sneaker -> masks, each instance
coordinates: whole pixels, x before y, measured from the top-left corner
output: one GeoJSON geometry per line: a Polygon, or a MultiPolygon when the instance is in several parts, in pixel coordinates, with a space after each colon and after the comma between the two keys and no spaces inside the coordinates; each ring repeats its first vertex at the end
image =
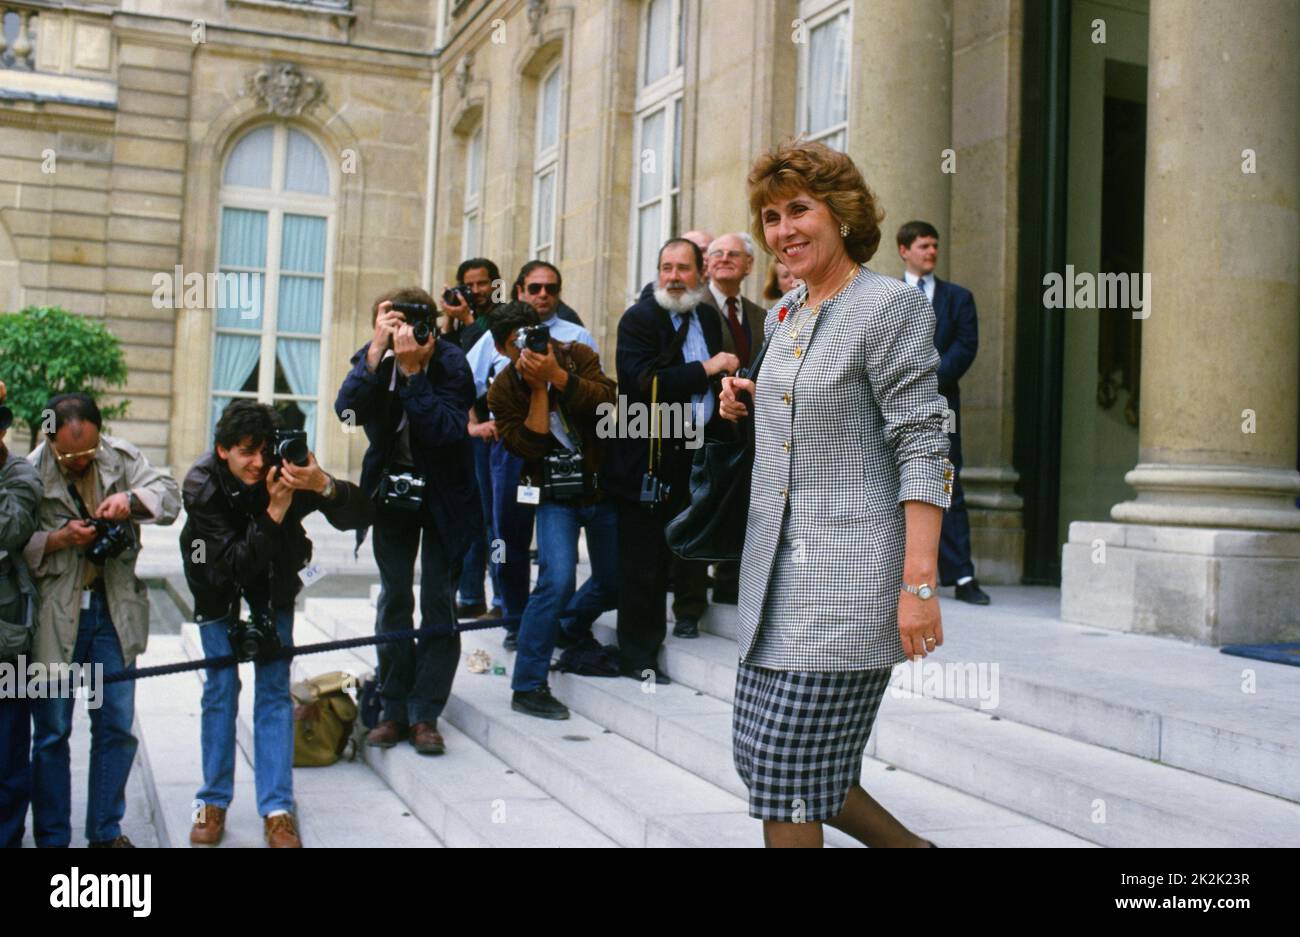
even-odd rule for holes
{"type": "Polygon", "coordinates": [[[566,720],[570,718],[570,710],[552,696],[547,685],[531,691],[515,691],[512,696],[511,708],[516,711],[540,718],[556,720],[566,720]]]}
{"type": "Polygon", "coordinates": [[[136,848],[126,835],[120,835],[112,840],[93,842],[88,842],[88,848],[136,848]]]}

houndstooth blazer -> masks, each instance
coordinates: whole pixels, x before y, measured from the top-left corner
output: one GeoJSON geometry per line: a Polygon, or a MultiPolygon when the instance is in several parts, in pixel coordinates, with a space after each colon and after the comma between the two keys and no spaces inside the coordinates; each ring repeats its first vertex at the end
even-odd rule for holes
{"type": "Polygon", "coordinates": [[[752,665],[799,671],[863,670],[891,666],[905,660],[896,621],[905,547],[904,501],[919,500],[947,509],[951,499],[952,470],[944,424],[946,401],[937,391],[938,354],[933,343],[935,315],[921,291],[863,266],[852,282],[809,320],[796,342],[790,333],[801,317],[806,287],[800,284],[767,313],[766,333],[772,337],[757,380],[755,406],[756,454],[739,589],[738,640],[740,659],[752,665]],[[791,310],[780,325],[777,312],[783,305],[791,310]]]}

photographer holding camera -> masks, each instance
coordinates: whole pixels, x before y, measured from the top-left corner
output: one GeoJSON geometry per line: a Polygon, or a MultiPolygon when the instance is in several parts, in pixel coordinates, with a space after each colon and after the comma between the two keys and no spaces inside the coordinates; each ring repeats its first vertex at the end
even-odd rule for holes
{"type": "Polygon", "coordinates": [[[470,258],[458,266],[455,286],[444,285],[444,290],[439,308],[446,321],[442,329],[443,337],[456,343],[466,354],[489,329],[488,315],[498,306],[493,300],[493,292],[501,281],[499,270],[494,262],[486,258],[470,258]]]}
{"type": "MultiPolygon", "coordinates": [[[[6,386],[0,380],[0,664],[17,665],[18,658],[29,653],[35,621],[35,588],[23,557],[23,548],[36,529],[43,488],[35,467],[24,458],[11,457],[3,441],[13,419],[12,411],[4,405],[6,386]]],[[[23,694],[16,694],[16,698],[0,698],[0,848],[18,848],[22,844],[31,791],[30,743],[31,739],[31,701],[23,694]]]]}
{"type": "Polygon", "coordinates": [[[421,639],[378,646],[380,694],[384,705],[381,720],[366,738],[369,745],[388,748],[407,737],[420,754],[440,754],[446,749],[436,723],[447,701],[460,656],[460,638],[455,626],[454,593],[465,551],[483,521],[473,481],[474,470],[466,419],[474,398],[473,380],[463,352],[452,342],[438,339],[428,331],[434,303],[424,290],[411,288],[398,291],[374,307],[374,337],[352,357],[353,367],[342,384],[334,407],[341,420],[350,414],[363,425],[370,444],[362,462],[361,488],[378,502],[374,522],[374,553],[382,582],[375,629],[380,633],[412,629],[414,606],[414,562],[418,551],[421,558],[421,639]]]}
{"type": "MultiPolygon", "coordinates": [[[[105,674],[134,668],[134,659],[146,649],[150,608],[145,585],[135,577],[140,523],[172,524],[181,506],[176,481],[154,469],[133,444],[101,433],[103,419],[95,402],[86,394],[72,393],[51,398],[44,413],[54,421],[43,442],[27,457],[36,467],[44,489],[38,528],[26,545],[23,556],[35,579],[40,602],[32,659],[53,670],[67,664],[102,665],[105,674]]],[[[132,733],[135,685],[126,681],[103,686],[103,705],[90,710],[91,748],[86,834],[91,847],[131,847],[119,825],[125,811],[125,789],[138,744],[132,733]]],[[[71,841],[71,785],[69,746],[74,700],[71,696],[33,700],[33,832],[38,847],[67,847],[71,841]]]]}
{"type": "Polygon", "coordinates": [[[531,306],[516,301],[493,315],[492,334],[497,348],[512,364],[497,375],[487,396],[505,447],[525,462],[518,500],[535,505],[539,575],[521,618],[512,684],[512,709],[542,718],[567,719],[570,711],[550,694],[547,676],[562,617],[578,619],[570,639],[589,634],[594,618],[617,603],[617,516],[613,504],[596,488],[605,445],[597,436],[598,406],[616,403],[615,383],[602,372],[598,354],[582,343],[553,342],[531,306]],[[592,572],[584,587],[575,594],[579,529],[585,529],[592,572]]]}
{"type": "MultiPolygon", "coordinates": [[[[293,818],[293,723],[289,659],[266,659],[267,654],[291,645],[295,598],[302,586],[299,572],[309,564],[313,549],[301,520],[318,509],[339,530],[363,529],[373,516],[370,503],[353,483],[332,478],[320,469],[302,431],[284,430],[274,408],[250,399],[232,400],[216,424],[214,449],[200,458],[184,477],[183,496],[187,517],[179,542],[205,657],[235,656],[255,661],[254,768],[259,813],[264,819],[264,837],[272,848],[301,846],[293,818]],[[247,601],[251,620],[241,621],[240,598],[247,601]]],[[[236,723],[240,680],[236,666],[207,670],[202,697],[201,746],[204,785],[196,796],[196,814],[189,841],[196,845],[216,845],[224,833],[225,814],[233,797],[236,723]]]]}

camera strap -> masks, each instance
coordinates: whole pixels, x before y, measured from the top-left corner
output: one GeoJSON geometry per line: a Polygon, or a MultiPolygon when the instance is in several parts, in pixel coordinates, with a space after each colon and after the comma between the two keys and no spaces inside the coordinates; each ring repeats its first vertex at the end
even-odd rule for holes
{"type": "Polygon", "coordinates": [[[661,445],[658,421],[657,393],[658,377],[656,374],[651,380],[651,434],[648,452],[648,474],[653,475],[659,458],[661,445]]]}
{"type": "Polygon", "coordinates": [[[87,508],[81,495],[74,483],[64,476],[64,481],[71,499],[81,515],[82,519],[88,521],[92,520],[92,516],[87,508]]]}

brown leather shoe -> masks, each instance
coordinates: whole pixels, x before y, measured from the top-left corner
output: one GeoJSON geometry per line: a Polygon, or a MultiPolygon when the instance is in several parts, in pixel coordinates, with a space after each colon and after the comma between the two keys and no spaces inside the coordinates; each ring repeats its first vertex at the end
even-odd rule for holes
{"type": "Polygon", "coordinates": [[[407,737],[407,728],[394,720],[382,720],[366,735],[366,744],[373,747],[390,748],[407,737]]]}
{"type": "Polygon", "coordinates": [[[190,844],[197,846],[216,846],[223,837],[226,808],[219,807],[212,805],[200,804],[197,817],[190,832],[190,844]]]}
{"type": "Polygon", "coordinates": [[[411,727],[410,736],[411,743],[420,754],[429,755],[439,755],[445,753],[445,744],[443,739],[431,723],[418,723],[411,727]]]}
{"type": "Polygon", "coordinates": [[[264,818],[264,835],[269,848],[302,848],[302,844],[297,832],[293,818],[290,814],[284,813],[264,818]]]}

